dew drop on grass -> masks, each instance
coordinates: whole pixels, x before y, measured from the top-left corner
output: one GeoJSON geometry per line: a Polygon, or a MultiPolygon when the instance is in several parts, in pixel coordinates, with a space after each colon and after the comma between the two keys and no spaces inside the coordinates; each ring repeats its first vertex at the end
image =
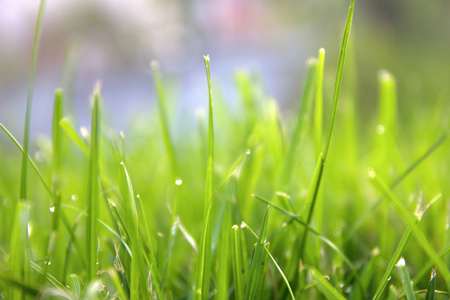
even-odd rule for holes
{"type": "Polygon", "coordinates": [[[55,211],[55,207],[53,206],[49,208],[49,211],[53,213],[55,211]]]}
{"type": "Polygon", "coordinates": [[[33,232],[33,228],[31,224],[29,222],[27,226],[28,232],[28,236],[31,236],[32,232],[33,232]]]}
{"type": "Polygon", "coordinates": [[[36,161],[39,162],[43,162],[45,158],[43,152],[39,151],[37,151],[34,156],[36,161]]]}
{"type": "Polygon", "coordinates": [[[81,127],[80,128],[80,132],[83,138],[88,139],[89,137],[89,132],[87,128],[83,126],[81,127]]]}
{"type": "Polygon", "coordinates": [[[392,277],[390,275],[387,280],[387,281],[391,281],[392,277]]]}
{"type": "Polygon", "coordinates": [[[342,289],[344,287],[344,283],[342,281],[339,285],[340,288],[342,289]]]}
{"type": "Polygon", "coordinates": [[[51,261],[50,260],[48,261],[44,261],[44,264],[48,266],[51,265],[51,261]]]}
{"type": "Polygon", "coordinates": [[[181,178],[177,178],[175,181],[175,184],[178,186],[182,185],[183,182],[181,178]]]}
{"type": "Polygon", "coordinates": [[[348,294],[351,292],[352,288],[351,287],[347,287],[345,290],[345,293],[348,294]]]}
{"type": "Polygon", "coordinates": [[[247,155],[251,154],[251,150],[249,149],[247,149],[246,152],[247,155]]]}
{"type": "Polygon", "coordinates": [[[382,135],[385,133],[385,126],[380,124],[380,125],[377,126],[376,129],[377,134],[382,135]]]}
{"type": "Polygon", "coordinates": [[[376,174],[375,170],[373,168],[369,168],[368,170],[368,174],[370,178],[375,178],[376,174]]]}
{"type": "Polygon", "coordinates": [[[77,195],[73,194],[72,193],[71,200],[73,201],[77,201],[78,197],[77,199],[77,195]]]}

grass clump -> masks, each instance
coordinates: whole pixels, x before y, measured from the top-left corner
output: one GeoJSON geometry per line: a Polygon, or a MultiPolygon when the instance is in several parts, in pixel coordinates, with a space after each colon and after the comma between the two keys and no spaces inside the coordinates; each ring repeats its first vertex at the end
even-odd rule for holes
{"type": "Polygon", "coordinates": [[[342,299],[386,298],[429,299],[448,296],[450,277],[448,269],[450,242],[448,231],[448,188],[441,176],[448,176],[447,170],[436,172],[440,163],[449,161],[442,149],[446,146],[448,131],[430,120],[430,138],[416,149],[401,134],[396,79],[386,71],[379,72],[380,95],[378,119],[355,122],[357,99],[344,80],[344,67],[347,53],[354,8],[352,0],[346,21],[334,84],[332,103],[326,102],[325,49],[319,50],[318,57],[308,60],[306,77],[298,112],[292,122],[283,117],[274,101],[264,94],[260,83],[249,73],[241,71],[236,74],[237,89],[241,98],[241,112],[235,113],[227,110],[221,95],[214,90],[211,77],[215,69],[208,56],[204,56],[208,101],[208,121],[199,117],[194,128],[177,129],[171,121],[172,112],[165,96],[164,80],[157,62],[151,63],[158,107],[151,115],[148,127],[133,121],[127,135],[110,130],[102,117],[102,98],[99,84],[93,92],[91,129],[79,134],[63,108],[67,106],[62,89],[55,92],[52,137],[46,141],[49,147],[37,148],[47,159],[37,162],[33,158],[29,135],[31,101],[40,29],[45,1],[41,1],[35,35],[23,146],[4,125],[0,125],[7,139],[17,147],[17,153],[2,152],[2,162],[0,194],[3,198],[0,220],[4,226],[0,238],[0,296],[7,299],[55,298],[80,299],[342,299]],[[360,131],[357,127],[372,128],[369,135],[356,137],[360,131]],[[352,108],[344,112],[339,111],[342,85],[344,106],[352,108]],[[329,120],[324,144],[324,121],[329,120]],[[339,123],[340,119],[350,118],[349,122],[339,123]],[[422,279],[431,272],[430,281],[422,279]],[[20,154],[23,167],[18,168],[20,154]],[[437,135],[432,128],[441,128],[437,135]],[[368,149],[364,154],[357,149],[368,149]],[[325,113],[331,107],[331,115],[325,113]]]}

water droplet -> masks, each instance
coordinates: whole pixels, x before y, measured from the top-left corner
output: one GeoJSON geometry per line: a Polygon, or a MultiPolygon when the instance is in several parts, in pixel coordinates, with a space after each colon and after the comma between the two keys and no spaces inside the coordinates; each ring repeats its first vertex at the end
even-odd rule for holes
{"type": "Polygon", "coordinates": [[[73,194],[71,197],[72,202],[73,201],[77,201],[77,195],[73,194]]]}
{"type": "Polygon", "coordinates": [[[352,288],[351,287],[347,287],[345,290],[345,293],[348,294],[351,292],[352,288]]]}
{"type": "Polygon", "coordinates": [[[51,265],[51,261],[50,260],[48,261],[44,261],[44,264],[48,266],[51,265]]]}
{"type": "Polygon", "coordinates": [[[122,161],[121,160],[120,165],[124,165],[124,162],[122,161]]]}
{"type": "Polygon", "coordinates": [[[246,152],[247,155],[251,154],[251,150],[249,149],[247,149],[246,152]]]}
{"type": "Polygon", "coordinates": [[[80,128],[80,132],[83,138],[88,139],[89,137],[89,132],[87,128],[83,126],[81,127],[80,128]]]}
{"type": "Polygon", "coordinates": [[[370,178],[374,178],[376,175],[376,173],[374,169],[373,168],[369,168],[368,170],[368,174],[370,178]]]}
{"type": "Polygon", "coordinates": [[[376,132],[380,135],[383,135],[385,133],[385,129],[384,125],[380,125],[382,124],[378,125],[376,128],[376,132]]]}
{"type": "Polygon", "coordinates": [[[397,266],[402,267],[404,267],[406,264],[405,260],[402,256],[397,263],[397,266]]]}
{"type": "Polygon", "coordinates": [[[28,232],[29,237],[32,233],[33,231],[33,228],[31,224],[29,222],[27,226],[28,232]]]}
{"type": "Polygon", "coordinates": [[[55,210],[55,207],[53,206],[49,208],[50,212],[52,212],[52,214],[55,210]]]}
{"type": "Polygon", "coordinates": [[[175,181],[175,184],[178,186],[182,185],[183,182],[181,178],[177,178],[175,181]]]}
{"type": "Polygon", "coordinates": [[[340,283],[339,286],[341,288],[343,288],[344,287],[344,283],[340,283]]]}
{"type": "Polygon", "coordinates": [[[387,281],[391,281],[392,277],[390,275],[387,280],[387,281]]]}
{"type": "Polygon", "coordinates": [[[37,151],[34,156],[36,161],[39,162],[43,162],[45,157],[44,156],[43,152],[39,151],[37,151]]]}

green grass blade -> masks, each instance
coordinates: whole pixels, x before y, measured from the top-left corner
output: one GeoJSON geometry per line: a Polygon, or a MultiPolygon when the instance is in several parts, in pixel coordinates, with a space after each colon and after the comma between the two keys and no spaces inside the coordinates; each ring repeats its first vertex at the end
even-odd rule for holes
{"type": "Polygon", "coordinates": [[[256,245],[251,265],[248,279],[248,283],[245,295],[245,299],[254,299],[258,291],[258,278],[261,273],[265,273],[261,266],[263,259],[264,248],[266,242],[268,223],[269,212],[270,204],[266,210],[260,230],[260,233],[256,245]]]}
{"type": "Polygon", "coordinates": [[[325,53],[325,49],[321,48],[319,51],[318,57],[317,76],[315,106],[314,129],[314,136],[315,146],[316,160],[318,159],[320,154],[322,150],[323,130],[323,79],[324,69],[325,53]]]}
{"type": "Polygon", "coordinates": [[[240,300],[244,300],[244,294],[245,290],[243,275],[244,270],[243,266],[242,257],[241,241],[240,234],[240,227],[237,225],[233,225],[232,230],[232,259],[233,273],[234,281],[235,295],[235,299],[240,300]]]}
{"type": "Polygon", "coordinates": [[[252,196],[261,201],[269,205],[277,210],[281,213],[289,217],[296,222],[315,235],[320,239],[328,246],[337,254],[339,255],[352,271],[352,276],[355,276],[358,286],[359,284],[362,291],[363,289],[361,279],[358,274],[356,268],[349,258],[330,240],[322,235],[318,231],[311,227],[304,221],[302,220],[300,216],[292,214],[285,210],[268,200],[260,196],[253,194],[252,196]]]}
{"type": "Polygon", "coordinates": [[[406,296],[408,300],[414,300],[416,299],[411,281],[410,276],[406,268],[406,264],[404,258],[402,257],[397,263],[396,265],[400,274],[401,279],[405,290],[406,296]]]}
{"type": "MultiPolygon", "coordinates": [[[[265,250],[272,261],[276,267],[282,278],[288,291],[291,298],[291,299],[295,299],[294,293],[293,292],[291,288],[288,280],[281,268],[276,261],[270,252],[267,246],[265,246],[265,250]]],[[[254,231],[247,225],[246,224],[246,228],[254,235],[257,240],[258,238],[258,237],[254,231]]],[[[236,225],[235,225],[236,227],[238,226],[236,225]]]]}
{"type": "MultiPolygon", "coordinates": [[[[27,257],[26,240],[28,237],[28,228],[27,230],[28,221],[27,204],[23,201],[19,201],[16,206],[15,214],[13,222],[11,225],[11,232],[10,247],[9,270],[12,278],[27,285],[28,283],[25,277],[25,266],[27,263],[27,257]]],[[[10,295],[12,299],[20,299],[22,296],[22,291],[15,288],[15,285],[10,285],[10,295]]]]}
{"type": "MultiPolygon", "coordinates": [[[[144,239],[141,244],[145,246],[144,248],[146,251],[142,254],[149,256],[149,260],[150,262],[149,267],[152,277],[155,288],[157,294],[160,299],[164,299],[162,284],[159,283],[164,281],[163,280],[157,267],[155,251],[151,241],[151,237],[150,235],[149,228],[145,212],[142,202],[139,195],[136,196],[138,207],[138,211],[141,217],[140,219],[139,227],[144,229],[144,239]]],[[[128,185],[131,187],[131,180],[128,185]]],[[[170,254],[170,250],[168,256],[168,258],[170,254]]]]}
{"type": "Polygon", "coordinates": [[[62,118],[59,123],[59,124],[62,128],[66,134],[78,147],[86,156],[89,156],[89,148],[70,123],[69,119],[67,118],[62,118]]]}
{"type": "MultiPolygon", "coordinates": [[[[306,201],[306,207],[309,207],[306,224],[310,227],[312,220],[315,206],[318,193],[324,168],[324,157],[322,153],[320,153],[309,189],[306,201]]],[[[303,256],[305,247],[307,242],[308,230],[305,229],[303,235],[301,245],[299,251],[301,257],[303,256]]]]}
{"type": "Polygon", "coordinates": [[[140,274],[139,269],[142,265],[142,259],[141,246],[139,242],[138,215],[134,193],[131,181],[124,163],[121,163],[123,170],[123,175],[124,181],[121,188],[125,211],[126,219],[126,223],[131,239],[132,256],[131,259],[131,270],[128,279],[130,283],[130,299],[139,299],[139,280],[140,274]]]}
{"type": "Polygon", "coordinates": [[[431,273],[430,283],[429,284],[425,298],[427,300],[433,300],[435,299],[436,281],[436,269],[433,269],[431,273]]]}
{"type": "Polygon", "coordinates": [[[339,97],[344,67],[347,48],[349,37],[353,16],[354,8],[354,4],[355,0],[351,0],[351,2],[348,13],[345,28],[339,56],[338,64],[335,83],[333,101],[333,105],[329,127],[327,136],[325,146],[323,153],[324,157],[324,161],[326,161],[327,156],[334,124],[335,117],[336,115],[339,97]]]}
{"type": "Polygon", "coordinates": [[[99,172],[100,150],[100,128],[101,124],[100,101],[100,88],[98,85],[94,92],[93,100],[91,126],[91,137],[89,161],[88,174],[88,213],[87,226],[86,226],[88,270],[88,281],[94,281],[97,277],[97,268],[98,230],[97,223],[99,212],[99,172]]]}
{"type": "Polygon", "coordinates": [[[159,108],[159,112],[161,124],[162,135],[167,154],[169,158],[172,174],[172,179],[175,179],[179,174],[179,170],[177,162],[173,143],[170,136],[170,132],[167,113],[167,102],[165,96],[163,85],[161,81],[159,62],[153,60],[150,64],[151,69],[152,69],[154,84],[156,90],[159,108]]]}
{"type": "Polygon", "coordinates": [[[38,53],[40,41],[43,20],[46,2],[46,0],[40,0],[35,26],[35,29],[32,50],[30,68],[28,90],[27,98],[26,111],[24,133],[24,153],[22,156],[21,170],[20,181],[20,199],[27,199],[27,159],[29,148],[29,140],[30,126],[32,103],[34,84],[38,53]]]}
{"type": "Polygon", "coordinates": [[[209,120],[208,149],[207,165],[204,200],[204,214],[205,218],[204,223],[204,227],[199,250],[196,273],[196,279],[194,291],[194,299],[207,299],[209,294],[209,290],[211,266],[211,220],[210,218],[212,202],[213,167],[214,141],[213,114],[213,104],[210,71],[210,61],[209,56],[204,56],[205,67],[206,71],[209,95],[209,120]]]}
{"type": "Polygon", "coordinates": [[[330,283],[318,270],[314,268],[310,268],[308,272],[311,278],[315,283],[316,281],[316,285],[320,291],[325,297],[325,298],[330,299],[337,300],[335,299],[341,300],[345,300],[345,298],[340,294],[336,291],[336,290],[330,283]]]}
{"type": "Polygon", "coordinates": [[[209,112],[208,133],[209,131],[208,138],[208,148],[207,167],[206,176],[204,204],[204,210],[205,214],[208,209],[211,199],[212,194],[213,174],[214,138],[213,106],[212,89],[211,85],[210,68],[210,60],[209,55],[204,57],[205,67],[206,71],[208,88],[209,94],[209,112]]]}

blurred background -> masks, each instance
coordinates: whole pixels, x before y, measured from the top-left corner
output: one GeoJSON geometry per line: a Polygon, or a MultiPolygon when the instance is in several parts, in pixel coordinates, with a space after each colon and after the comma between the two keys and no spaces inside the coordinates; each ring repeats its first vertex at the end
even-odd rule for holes
{"type": "MultiPolygon", "coordinates": [[[[323,47],[327,50],[325,79],[332,88],[341,39],[349,1],[339,0],[309,0],[303,1],[275,0],[129,0],[125,2],[117,0],[47,0],[37,68],[31,125],[34,132],[50,132],[54,89],[64,87],[69,103],[68,112],[74,116],[80,126],[88,126],[90,97],[96,80],[102,80],[104,101],[113,127],[124,131],[130,119],[138,116],[139,112],[150,111],[155,101],[149,62],[153,59],[159,59],[169,98],[177,99],[179,109],[185,114],[193,114],[207,104],[207,86],[202,55],[209,54],[211,58],[211,70],[215,89],[220,89],[225,99],[232,106],[236,98],[233,72],[242,68],[260,75],[269,95],[276,99],[285,114],[297,106],[304,80],[305,60],[310,56],[316,56],[319,48],[323,47]]],[[[426,1],[388,0],[373,1],[357,0],[351,42],[356,75],[353,79],[357,88],[357,111],[364,117],[372,115],[377,103],[377,71],[387,69],[398,79],[400,114],[422,113],[447,96],[450,79],[450,2],[445,0],[426,1]]],[[[39,1],[19,0],[0,0],[0,120],[20,138],[25,112],[29,67],[35,20],[39,1]]],[[[325,90],[325,97],[330,98],[333,89],[325,90]]]]}

